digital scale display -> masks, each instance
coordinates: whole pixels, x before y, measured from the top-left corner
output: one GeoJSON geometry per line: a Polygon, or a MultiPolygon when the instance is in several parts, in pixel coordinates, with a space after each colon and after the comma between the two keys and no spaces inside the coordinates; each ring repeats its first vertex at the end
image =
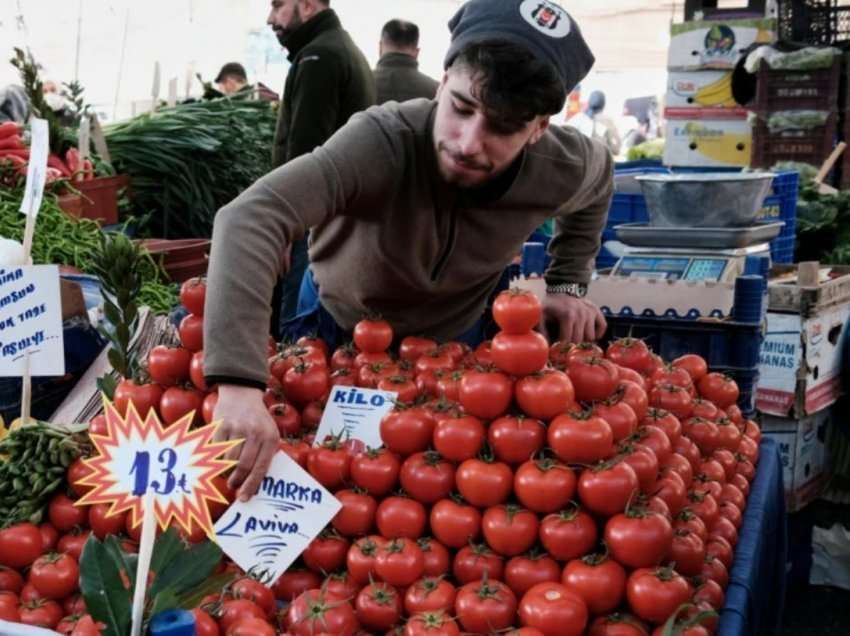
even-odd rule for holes
{"type": "Polygon", "coordinates": [[[667,280],[706,281],[719,281],[727,267],[728,259],[667,256],[624,256],[619,263],[616,274],[625,277],[632,277],[655,278],[667,280]]]}

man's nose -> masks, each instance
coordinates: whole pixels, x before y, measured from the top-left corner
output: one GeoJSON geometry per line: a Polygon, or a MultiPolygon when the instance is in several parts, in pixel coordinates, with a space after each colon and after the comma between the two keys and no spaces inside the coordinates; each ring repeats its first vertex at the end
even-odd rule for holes
{"type": "Polygon", "coordinates": [[[483,122],[478,117],[467,121],[462,124],[458,141],[459,152],[466,157],[475,156],[482,152],[483,148],[484,132],[483,122]]]}

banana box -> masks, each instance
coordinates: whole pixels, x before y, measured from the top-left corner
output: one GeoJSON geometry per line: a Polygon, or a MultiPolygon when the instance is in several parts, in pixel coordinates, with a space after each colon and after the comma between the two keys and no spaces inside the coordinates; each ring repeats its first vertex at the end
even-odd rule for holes
{"type": "Polygon", "coordinates": [[[668,166],[683,167],[746,167],[750,164],[752,148],[752,126],[746,118],[709,119],[691,118],[675,119],[668,112],[665,133],[665,147],[663,163],[668,166]]]}
{"type": "Polygon", "coordinates": [[[745,50],[753,44],[772,44],[776,39],[776,19],[741,19],[722,21],[695,21],[671,25],[671,42],[668,55],[668,69],[673,70],[689,71],[709,69],[722,70],[733,70],[745,50]]]}
{"type": "Polygon", "coordinates": [[[689,72],[671,71],[668,75],[668,87],[665,102],[667,116],[706,119],[731,117],[742,118],[746,116],[746,110],[735,101],[732,92],[732,71],[697,71],[689,72]]]}

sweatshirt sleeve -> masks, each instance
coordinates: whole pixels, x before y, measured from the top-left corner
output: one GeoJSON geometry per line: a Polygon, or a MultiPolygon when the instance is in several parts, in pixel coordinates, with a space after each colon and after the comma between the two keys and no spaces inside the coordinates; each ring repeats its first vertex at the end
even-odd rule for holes
{"type": "Polygon", "coordinates": [[[329,139],[336,129],[340,110],[340,92],[343,82],[343,63],[329,50],[317,50],[313,52],[308,52],[299,60],[292,92],[293,96],[291,122],[286,143],[285,161],[289,161],[302,155],[309,153],[329,139]]]}
{"type": "Polygon", "coordinates": [[[323,146],[278,168],[259,180],[217,213],[214,224],[210,258],[204,324],[205,373],[207,377],[230,378],[249,385],[265,384],[267,377],[267,350],[272,291],[277,278],[286,271],[286,256],[289,244],[305,235],[309,228],[322,224],[338,214],[366,214],[393,185],[393,170],[373,170],[374,165],[390,166],[399,164],[398,149],[382,131],[375,116],[358,114],[323,146]]]}
{"type": "Polygon", "coordinates": [[[594,260],[601,246],[601,236],[606,224],[608,211],[614,190],[613,171],[614,167],[612,154],[599,142],[585,138],[587,150],[587,167],[582,185],[577,194],[555,218],[554,232],[548,249],[553,259],[545,275],[546,284],[553,285],[568,283],[589,283],[594,266],[594,260]]]}

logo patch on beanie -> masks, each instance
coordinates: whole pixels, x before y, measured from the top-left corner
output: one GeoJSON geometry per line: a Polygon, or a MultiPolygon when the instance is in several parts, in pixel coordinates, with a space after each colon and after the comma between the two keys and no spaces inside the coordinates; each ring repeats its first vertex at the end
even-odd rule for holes
{"type": "Polygon", "coordinates": [[[570,18],[562,8],[553,2],[546,0],[524,0],[520,6],[520,12],[525,21],[537,30],[546,35],[555,38],[564,38],[570,33],[571,27],[570,18]]]}

